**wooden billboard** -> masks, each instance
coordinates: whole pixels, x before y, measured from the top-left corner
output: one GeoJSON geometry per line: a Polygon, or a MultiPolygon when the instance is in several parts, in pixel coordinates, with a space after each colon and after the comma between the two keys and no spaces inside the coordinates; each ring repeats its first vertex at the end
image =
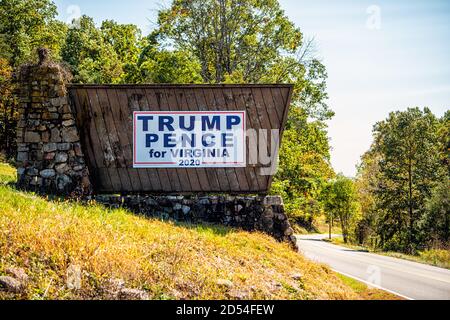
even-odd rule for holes
{"type": "MultiPolygon", "coordinates": [[[[246,130],[253,129],[280,130],[280,138],[285,125],[292,92],[292,85],[274,85],[72,85],[68,86],[71,103],[75,112],[83,149],[90,172],[95,191],[101,193],[144,193],[167,194],[220,193],[241,194],[250,193],[265,194],[270,187],[272,175],[261,174],[262,164],[247,164],[238,167],[192,168],[181,167],[177,168],[137,168],[133,166],[133,114],[138,111],[165,112],[182,111],[201,112],[246,111],[245,124],[246,130]]],[[[245,149],[249,153],[249,143],[246,138],[245,149]]],[[[277,154],[271,154],[272,159],[276,159],[277,154]]]]}

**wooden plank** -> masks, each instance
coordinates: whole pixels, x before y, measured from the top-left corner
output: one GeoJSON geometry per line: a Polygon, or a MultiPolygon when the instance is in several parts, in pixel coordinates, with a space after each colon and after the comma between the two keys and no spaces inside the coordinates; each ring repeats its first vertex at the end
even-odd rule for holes
{"type": "MultiPolygon", "coordinates": [[[[155,168],[153,169],[147,169],[148,172],[156,172],[159,179],[159,190],[169,192],[173,190],[172,187],[173,184],[169,175],[168,169],[162,168],[155,168]]],[[[151,89],[144,89],[143,92],[145,93],[148,104],[148,111],[160,111],[160,98],[159,100],[155,93],[155,90],[151,89]]]]}
{"type": "MultiPolygon", "coordinates": [[[[221,187],[219,183],[219,177],[216,169],[210,168],[204,168],[205,172],[208,178],[208,182],[210,187],[208,190],[212,192],[217,192],[221,191],[221,187]]],[[[203,90],[204,89],[198,88],[193,90],[194,94],[193,96],[193,100],[195,100],[197,108],[200,111],[208,111],[208,107],[206,102],[205,97],[203,90]]]]}
{"type": "MultiPolygon", "coordinates": [[[[270,130],[273,125],[268,111],[263,98],[260,88],[252,88],[253,97],[256,107],[262,129],[267,129],[264,131],[262,131],[262,135],[265,140],[264,144],[266,145],[266,156],[270,157],[269,164],[265,163],[261,165],[266,168],[270,167],[272,162],[271,155],[271,147],[270,130]]],[[[268,186],[270,177],[267,173],[263,176],[267,179],[266,186],[268,186]]],[[[258,173],[262,177],[262,169],[260,169],[258,173]]],[[[261,146],[261,141],[258,141],[259,145],[261,146]]],[[[274,122],[277,123],[276,119],[274,122]]],[[[262,161],[262,159],[259,160],[262,161]]]]}
{"type": "Polygon", "coordinates": [[[119,192],[123,190],[123,187],[121,182],[120,177],[115,164],[116,161],[111,144],[104,120],[104,116],[100,107],[96,89],[91,89],[87,89],[87,94],[90,102],[90,106],[93,114],[93,118],[97,132],[100,143],[100,147],[97,152],[100,153],[103,160],[103,164],[105,168],[107,168],[111,181],[112,190],[104,190],[107,191],[114,191],[119,192]]]}
{"type": "MultiPolygon", "coordinates": [[[[248,190],[250,186],[249,181],[251,177],[248,171],[255,169],[247,166],[243,168],[235,168],[236,175],[238,180],[239,188],[240,191],[248,190]]],[[[238,108],[236,104],[236,99],[239,99],[234,94],[231,88],[224,88],[222,91],[228,110],[233,110],[240,111],[244,110],[244,107],[238,108]]],[[[246,128],[247,126],[247,116],[246,118],[246,128]]],[[[247,153],[247,146],[245,151],[247,153]]],[[[247,156],[246,161],[247,163],[247,156]]]]}
{"type": "MultiPolygon", "coordinates": [[[[224,168],[226,174],[228,179],[230,188],[229,191],[233,192],[239,192],[240,190],[237,176],[235,168],[224,168]]],[[[222,93],[222,89],[214,88],[216,89],[212,89],[215,99],[217,103],[217,110],[222,111],[226,111],[228,110],[224,97],[222,93]]]]}
{"type": "MultiPolygon", "coordinates": [[[[161,189],[161,185],[158,174],[155,170],[152,170],[139,168],[138,171],[141,172],[141,176],[147,177],[143,182],[141,178],[142,185],[144,185],[145,191],[152,191],[161,189]]],[[[142,88],[137,88],[133,90],[135,96],[132,96],[137,102],[140,111],[149,111],[149,105],[146,94],[142,88]]]]}
{"type": "Polygon", "coordinates": [[[126,173],[125,182],[128,178],[129,184],[127,187],[127,191],[140,191],[142,187],[138,174],[132,167],[132,142],[130,140],[130,135],[128,131],[133,129],[126,126],[132,122],[132,113],[131,116],[127,106],[127,98],[120,100],[116,89],[112,88],[105,91],[110,105],[110,115],[113,119],[121,150],[123,159],[122,167],[121,169],[126,173]],[[123,109],[123,108],[125,108],[125,114],[123,109]]]}
{"type": "Polygon", "coordinates": [[[286,102],[279,88],[270,88],[270,90],[275,108],[276,111],[280,122],[280,126],[282,125],[281,121],[282,121],[284,113],[286,102]]]}
{"type": "Polygon", "coordinates": [[[115,114],[116,123],[116,127],[120,136],[123,140],[126,145],[122,146],[124,154],[127,160],[127,169],[130,179],[132,186],[133,191],[138,192],[144,189],[137,169],[132,168],[133,154],[133,147],[132,143],[133,139],[133,125],[132,123],[133,119],[133,115],[129,107],[128,103],[128,99],[126,91],[122,89],[111,89],[111,93],[109,93],[108,92],[108,97],[111,94],[112,98],[116,101],[117,105],[117,114],[115,114]]]}
{"type": "Polygon", "coordinates": [[[280,120],[276,111],[276,108],[274,104],[272,95],[270,89],[263,88],[259,88],[260,95],[262,96],[263,105],[264,105],[271,125],[271,129],[279,129],[280,127],[280,120]]]}
{"type": "Polygon", "coordinates": [[[132,191],[132,187],[129,175],[127,170],[127,166],[124,154],[122,148],[120,138],[121,140],[121,136],[116,129],[115,121],[113,115],[118,113],[118,108],[112,109],[110,101],[108,97],[107,91],[111,91],[111,89],[97,89],[97,96],[99,101],[99,105],[102,112],[112,150],[116,160],[115,165],[119,174],[122,186],[122,192],[128,192],[132,191]]]}
{"type": "MultiPolygon", "coordinates": [[[[156,169],[141,168],[143,169],[138,169],[136,170],[144,171],[147,175],[152,186],[150,190],[159,192],[163,190],[163,188],[160,175],[160,169],[154,170],[156,169]]],[[[140,88],[135,88],[135,92],[140,98],[141,96],[140,103],[140,110],[145,111],[149,111],[150,109],[150,102],[147,97],[146,90],[140,88]]]]}
{"type": "Polygon", "coordinates": [[[91,163],[95,168],[94,175],[94,185],[100,190],[112,190],[113,186],[109,172],[104,165],[102,153],[98,151],[103,149],[101,144],[94,119],[93,111],[89,97],[86,89],[77,90],[81,109],[83,113],[83,121],[86,132],[87,150],[90,150],[90,154],[92,154],[91,163]]]}
{"type": "Polygon", "coordinates": [[[89,170],[91,176],[91,180],[95,189],[96,184],[100,183],[97,170],[94,170],[97,166],[95,157],[92,148],[92,144],[90,140],[89,131],[89,125],[85,122],[89,122],[84,118],[87,118],[87,113],[83,111],[83,107],[78,96],[79,91],[71,89],[69,92],[70,94],[72,107],[76,117],[76,122],[78,130],[79,130],[81,147],[85,158],[86,164],[89,170]]]}
{"type": "MultiPolygon", "coordinates": [[[[283,120],[282,124],[285,124],[287,119],[289,108],[291,104],[292,93],[294,89],[295,88],[292,87],[288,88],[278,88],[281,92],[285,102],[284,103],[285,107],[284,109],[283,120]]],[[[284,126],[283,126],[283,130],[284,128],[284,126]]]]}
{"type": "Polygon", "coordinates": [[[268,88],[258,88],[261,92],[265,107],[269,116],[270,121],[272,129],[278,130],[278,135],[273,137],[270,129],[269,133],[269,149],[271,162],[269,166],[273,166],[274,171],[270,174],[268,182],[268,186],[272,185],[271,184],[273,175],[276,173],[278,163],[278,157],[280,145],[281,125],[282,118],[279,118],[276,109],[277,109],[272,95],[272,91],[268,88]],[[274,152],[271,151],[275,148],[274,152]],[[274,142],[275,146],[272,145],[274,142]]]}
{"type": "MultiPolygon", "coordinates": [[[[146,168],[148,169],[136,169],[139,170],[144,170],[147,174],[149,177],[152,184],[152,189],[153,191],[157,191],[159,192],[165,190],[170,190],[170,184],[165,188],[164,189],[161,181],[163,180],[164,172],[161,171],[164,169],[156,169],[152,168],[150,169],[146,168]]],[[[148,99],[146,90],[144,89],[138,88],[135,90],[137,94],[142,95],[142,99],[141,108],[142,111],[151,111],[152,109],[151,105],[152,101],[148,99]]],[[[166,175],[167,177],[167,172],[166,175]]]]}
{"type": "MultiPolygon", "coordinates": [[[[182,184],[180,178],[181,174],[179,173],[177,169],[169,168],[167,170],[169,178],[170,181],[172,185],[173,191],[178,192],[182,191],[183,190],[189,191],[190,189],[190,184],[182,184]],[[186,187],[189,185],[189,188],[186,187]]],[[[160,111],[168,111],[172,110],[168,100],[166,92],[164,89],[161,89],[155,92],[159,107],[160,111]]],[[[183,176],[183,181],[188,178],[184,176],[183,176]]]]}
{"type": "MultiPolygon", "coordinates": [[[[261,132],[266,142],[267,151],[266,154],[269,154],[270,150],[270,144],[268,131],[272,127],[272,123],[271,122],[265,106],[264,101],[259,88],[252,88],[251,90],[256,109],[261,127],[261,128],[266,130],[261,132]]],[[[259,141],[259,145],[261,146],[261,141],[259,141]]],[[[265,163],[264,166],[266,166],[265,163]]]]}
{"type": "MultiPolygon", "coordinates": [[[[215,168],[212,170],[216,171],[220,187],[220,191],[225,192],[231,190],[230,184],[228,180],[228,176],[225,169],[223,168],[215,168]]],[[[211,88],[204,88],[203,91],[205,98],[205,102],[210,104],[208,106],[207,104],[208,111],[220,110],[219,109],[219,107],[214,95],[214,94],[211,88]]]]}
{"type": "MultiPolygon", "coordinates": [[[[249,185],[248,184],[246,173],[246,168],[234,168],[234,172],[236,176],[236,186],[232,185],[233,189],[232,191],[238,192],[244,190],[248,190],[249,185]]],[[[225,105],[225,109],[230,111],[239,110],[236,106],[234,97],[233,93],[230,89],[224,88],[219,91],[216,96],[220,96],[220,99],[224,101],[225,105]]],[[[240,111],[244,110],[243,107],[240,111]]]]}
{"type": "MultiPolygon", "coordinates": [[[[253,122],[255,118],[252,118],[247,107],[246,106],[246,102],[243,96],[243,94],[240,88],[231,88],[232,93],[235,101],[236,109],[245,109],[246,113],[246,126],[247,130],[255,128],[253,122]]],[[[260,189],[257,176],[256,169],[253,165],[248,164],[250,151],[249,150],[249,143],[250,142],[246,141],[247,165],[245,169],[245,172],[250,190],[255,191],[261,190],[260,189]]]]}
{"type": "MultiPolygon", "coordinates": [[[[264,120],[261,114],[258,112],[255,100],[253,95],[252,88],[243,88],[241,89],[244,96],[246,107],[249,113],[251,118],[252,128],[256,129],[258,136],[258,153],[259,151],[259,130],[263,128],[268,128],[268,124],[264,120]]],[[[263,191],[267,189],[268,177],[261,174],[258,168],[256,171],[256,178],[258,179],[259,191],[263,191]]],[[[267,136],[263,134],[263,140],[267,136]]],[[[257,167],[262,166],[259,163],[257,167]]]]}
{"type": "Polygon", "coordinates": [[[284,89],[279,88],[280,91],[284,97],[284,111],[283,116],[281,122],[281,128],[280,139],[282,138],[283,132],[285,128],[285,124],[286,124],[290,106],[291,102],[292,95],[293,91],[293,87],[292,86],[288,88],[282,88],[284,89]]]}
{"type": "Polygon", "coordinates": [[[277,88],[288,89],[294,86],[291,84],[284,84],[280,83],[272,84],[265,84],[261,83],[257,84],[185,84],[155,83],[151,84],[147,83],[148,84],[69,84],[69,88],[109,88],[113,87],[117,89],[120,88],[128,89],[131,88],[135,89],[139,88],[142,89],[146,89],[177,88],[191,88],[195,89],[200,88],[225,88],[223,87],[232,88],[272,88],[276,87],[277,88]]]}
{"type": "MultiPolygon", "coordinates": [[[[293,91],[293,86],[292,86],[288,88],[282,88],[284,89],[278,88],[279,95],[278,93],[275,98],[273,87],[271,90],[274,103],[278,110],[283,111],[278,113],[283,115],[279,117],[280,123],[279,144],[279,148],[281,149],[281,145],[283,134],[285,127],[289,111],[291,99],[293,91]],[[280,96],[283,97],[282,90],[286,92],[286,95],[284,99],[280,99],[280,96]]],[[[270,175],[268,180],[267,189],[271,187],[272,181],[274,175],[270,175]]],[[[278,154],[274,156],[278,157],[278,154]]]]}
{"type": "MultiPolygon", "coordinates": [[[[129,112],[132,116],[134,111],[141,111],[141,104],[137,98],[137,94],[135,90],[131,88],[125,90],[127,96],[129,112]]],[[[136,169],[142,188],[142,191],[151,190],[152,190],[152,184],[150,178],[145,170],[140,169],[136,169]]],[[[129,139],[133,140],[133,123],[131,123],[131,127],[129,139]]]]}
{"type": "MultiPolygon", "coordinates": [[[[189,179],[190,184],[191,188],[191,191],[196,192],[202,191],[202,190],[197,172],[201,169],[200,168],[196,169],[190,168],[182,168],[178,170],[185,171],[189,179]]],[[[190,109],[186,102],[185,91],[184,89],[176,88],[175,87],[173,93],[177,102],[178,110],[185,111],[190,111],[190,109]]]]}

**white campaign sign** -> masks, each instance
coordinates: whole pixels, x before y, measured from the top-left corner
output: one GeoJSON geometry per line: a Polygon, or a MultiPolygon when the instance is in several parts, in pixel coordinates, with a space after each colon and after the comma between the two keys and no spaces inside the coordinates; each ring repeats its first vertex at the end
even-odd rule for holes
{"type": "Polygon", "coordinates": [[[141,111],[136,111],[133,115],[133,168],[140,168],[200,167],[246,167],[246,141],[245,137],[246,123],[246,116],[245,111],[175,111],[171,112],[141,111]]]}

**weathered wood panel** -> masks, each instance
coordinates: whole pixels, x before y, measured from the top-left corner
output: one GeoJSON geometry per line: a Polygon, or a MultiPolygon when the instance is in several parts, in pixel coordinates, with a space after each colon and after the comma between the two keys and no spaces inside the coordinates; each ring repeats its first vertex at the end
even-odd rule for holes
{"type": "MultiPolygon", "coordinates": [[[[270,187],[272,175],[260,175],[260,169],[265,166],[261,164],[249,164],[244,168],[170,168],[136,169],[132,167],[133,137],[133,111],[202,111],[245,110],[247,114],[247,129],[260,129],[268,130],[263,135],[269,142],[267,149],[270,154],[270,129],[283,129],[285,124],[292,91],[292,85],[71,85],[68,90],[76,113],[77,125],[80,130],[83,148],[93,180],[96,192],[119,193],[138,193],[142,192],[159,193],[266,193],[270,187]]],[[[247,160],[250,145],[247,141],[247,160]]],[[[274,160],[277,155],[270,155],[274,160]]]]}

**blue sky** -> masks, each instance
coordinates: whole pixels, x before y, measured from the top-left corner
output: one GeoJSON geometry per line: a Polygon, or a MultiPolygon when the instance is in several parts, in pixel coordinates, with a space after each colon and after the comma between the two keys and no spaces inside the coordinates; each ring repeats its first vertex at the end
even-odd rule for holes
{"type": "MultiPolygon", "coordinates": [[[[405,109],[411,106],[428,106],[437,116],[442,116],[450,107],[450,1],[442,0],[381,0],[377,1],[323,0],[280,0],[281,5],[289,17],[303,32],[306,37],[315,37],[317,53],[327,68],[329,76],[328,82],[329,104],[337,114],[329,123],[329,133],[332,149],[332,163],[335,170],[350,176],[355,174],[355,167],[361,156],[370,146],[372,139],[371,133],[373,124],[386,118],[391,111],[405,109]]],[[[78,12],[70,10],[73,5],[78,6],[80,13],[90,15],[98,23],[106,19],[113,19],[122,23],[133,23],[139,26],[145,34],[153,28],[157,10],[163,6],[167,6],[170,1],[135,0],[117,1],[58,0],[59,19],[69,22],[71,14],[78,12]]]]}

